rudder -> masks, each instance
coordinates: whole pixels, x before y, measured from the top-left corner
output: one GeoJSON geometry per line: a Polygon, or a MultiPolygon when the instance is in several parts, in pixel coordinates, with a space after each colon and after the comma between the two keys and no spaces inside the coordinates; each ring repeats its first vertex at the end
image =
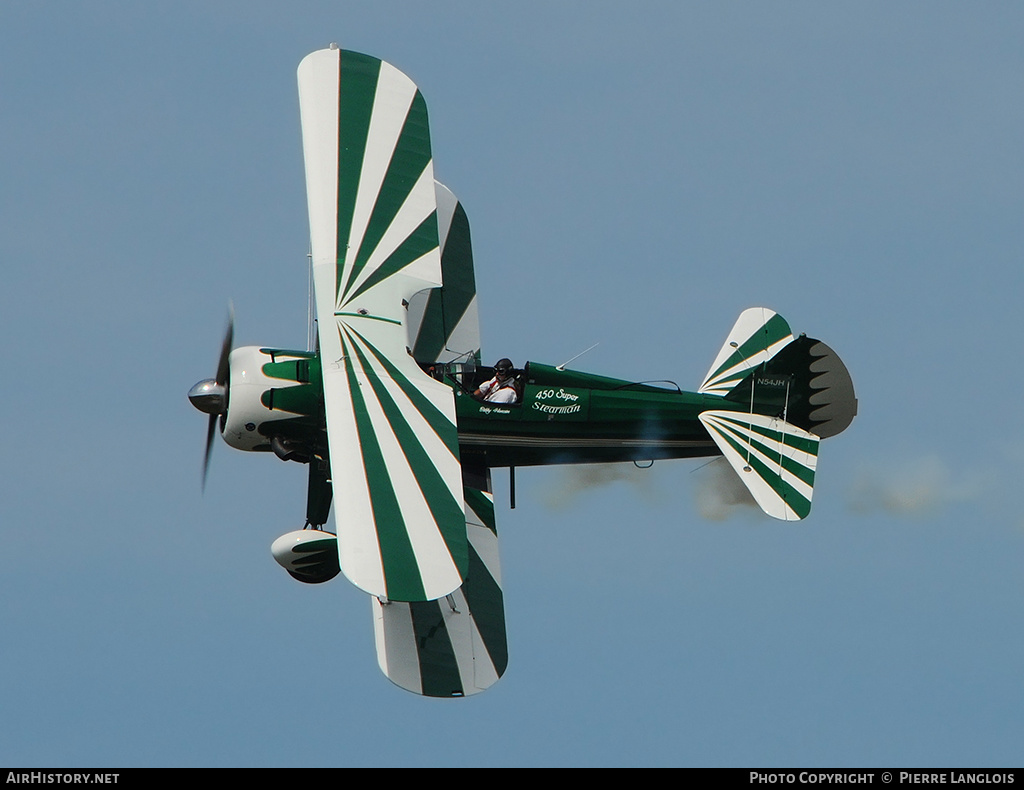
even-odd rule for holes
{"type": "Polygon", "coordinates": [[[752,405],[755,412],[777,416],[823,439],[837,435],[850,425],[857,412],[858,404],[850,374],[839,356],[823,342],[801,335],[783,348],[774,356],[751,372],[725,396],[727,400],[752,405]]]}

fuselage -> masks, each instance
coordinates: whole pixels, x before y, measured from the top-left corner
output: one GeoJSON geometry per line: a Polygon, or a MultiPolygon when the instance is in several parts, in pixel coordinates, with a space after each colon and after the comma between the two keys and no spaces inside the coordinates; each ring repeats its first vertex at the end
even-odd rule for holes
{"type": "Polygon", "coordinates": [[[450,376],[455,392],[461,453],[483,454],[489,467],[634,461],[719,455],[718,449],[696,416],[701,412],[720,406],[721,398],[651,384],[637,383],[538,364],[527,363],[519,375],[520,398],[515,405],[482,402],[450,376]]]}
{"type": "MultiPolygon", "coordinates": [[[[743,405],[718,396],[687,392],[671,385],[633,382],[530,362],[516,373],[518,400],[512,404],[489,403],[473,395],[480,382],[492,376],[492,369],[460,365],[433,365],[430,374],[448,384],[454,391],[461,456],[472,456],[490,467],[635,461],[713,456],[721,453],[697,417],[710,409],[744,410],[743,405]]],[[[315,455],[326,457],[326,437],[320,357],[315,353],[243,346],[232,352],[229,408],[221,427],[224,440],[237,449],[274,452],[284,459],[305,460],[315,455]]]]}

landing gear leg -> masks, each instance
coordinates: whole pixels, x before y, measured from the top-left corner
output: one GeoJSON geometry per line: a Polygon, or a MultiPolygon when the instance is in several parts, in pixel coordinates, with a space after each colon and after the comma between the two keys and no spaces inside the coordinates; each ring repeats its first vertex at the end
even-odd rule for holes
{"type": "Polygon", "coordinates": [[[307,497],[306,522],[306,528],[319,529],[325,524],[328,519],[332,498],[332,486],[328,459],[313,458],[309,464],[309,477],[307,497]]]}

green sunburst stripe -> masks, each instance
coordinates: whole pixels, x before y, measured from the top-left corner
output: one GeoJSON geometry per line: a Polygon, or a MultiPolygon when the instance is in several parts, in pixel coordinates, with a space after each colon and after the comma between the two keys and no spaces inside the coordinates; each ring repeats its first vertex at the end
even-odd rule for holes
{"type": "Polygon", "coordinates": [[[343,334],[339,331],[345,362],[352,406],[355,418],[383,569],[387,597],[400,601],[424,600],[425,593],[416,558],[409,539],[393,485],[376,436],[376,430],[366,406],[358,379],[343,334]]]}
{"type": "Polygon", "coordinates": [[[464,691],[455,654],[446,625],[444,609],[448,603],[442,601],[412,602],[410,608],[423,694],[434,697],[448,697],[462,695],[464,691]]]}
{"type": "Polygon", "coordinates": [[[338,170],[336,274],[336,298],[341,292],[343,271],[351,234],[352,222],[365,153],[367,139],[381,66],[380,59],[345,50],[340,53],[338,144],[338,170]]]}
{"type": "Polygon", "coordinates": [[[414,354],[417,361],[428,363],[438,359],[476,294],[470,233],[468,218],[460,202],[457,202],[442,252],[441,262],[443,287],[430,292],[419,333],[415,341],[414,354]]]}
{"type": "MultiPolygon", "coordinates": [[[[769,468],[755,456],[751,455],[747,462],[758,476],[767,483],[800,518],[804,518],[810,512],[811,502],[790,484],[769,468]]],[[[723,438],[738,452],[745,457],[745,447],[734,440],[731,436],[723,434],[723,438]]]]}
{"type": "Polygon", "coordinates": [[[418,363],[425,364],[436,362],[446,345],[449,334],[444,322],[443,301],[447,280],[442,257],[442,288],[432,289],[429,293],[420,326],[414,343],[413,354],[418,363]]]}
{"type": "Polygon", "coordinates": [[[744,380],[749,374],[751,370],[747,369],[729,378],[712,381],[709,386],[716,390],[724,389],[729,390],[733,389],[738,384],[744,380]]]}
{"type": "Polygon", "coordinates": [[[452,454],[455,459],[459,460],[457,430],[450,418],[441,411],[393,364],[364,337],[352,327],[346,326],[347,330],[360,340],[386,370],[388,374],[399,386],[407,397],[428,423],[452,454]]]}
{"type": "Polygon", "coordinates": [[[437,229],[436,210],[427,217],[357,289],[345,298],[345,303],[349,303],[363,293],[407,266],[424,255],[437,248],[437,229]]]}
{"type": "Polygon", "coordinates": [[[735,350],[723,364],[708,378],[709,382],[736,365],[744,362],[759,353],[766,350],[771,346],[792,333],[788,324],[779,314],[775,314],[745,342],[735,350]]]}
{"type": "Polygon", "coordinates": [[[502,590],[474,548],[470,545],[468,578],[462,588],[475,623],[499,677],[504,673],[508,662],[508,654],[502,590]]]}
{"type": "MultiPolygon", "coordinates": [[[[782,468],[789,472],[809,486],[813,487],[814,470],[794,459],[782,454],[780,459],[782,468]]],[[[729,426],[721,426],[723,430],[728,430],[742,442],[749,442],[752,447],[758,450],[773,461],[780,455],[777,449],[766,445],[748,436],[741,431],[729,426]]],[[[794,446],[787,443],[787,447],[794,446]]]]}
{"type": "MultiPolygon", "coordinates": [[[[344,299],[352,298],[348,293],[382,238],[392,223],[431,160],[431,154],[426,106],[421,93],[417,90],[406,116],[378,194],[369,220],[344,288],[344,299]]],[[[433,230],[433,248],[438,246],[436,221],[433,230]]]]}
{"type": "Polygon", "coordinates": [[[764,437],[782,442],[783,435],[786,439],[785,444],[790,447],[807,452],[812,455],[817,455],[819,441],[777,430],[755,424],[736,418],[718,417],[722,421],[751,430],[764,437]]]}
{"type": "Polygon", "coordinates": [[[490,531],[496,535],[496,524],[494,506],[493,501],[487,497],[485,493],[473,488],[464,486],[463,491],[466,502],[481,521],[490,531]]]}
{"type": "Polygon", "coordinates": [[[476,294],[475,280],[470,232],[468,218],[461,202],[457,202],[446,238],[442,262],[443,272],[451,278],[445,280],[445,304],[450,330],[458,323],[476,294]]]}
{"type": "Polygon", "coordinates": [[[370,383],[377,400],[407,460],[422,494],[460,575],[464,578],[467,570],[465,515],[462,502],[454,497],[434,463],[383,383],[370,366],[357,344],[353,342],[353,346],[365,376],[370,383]]]}

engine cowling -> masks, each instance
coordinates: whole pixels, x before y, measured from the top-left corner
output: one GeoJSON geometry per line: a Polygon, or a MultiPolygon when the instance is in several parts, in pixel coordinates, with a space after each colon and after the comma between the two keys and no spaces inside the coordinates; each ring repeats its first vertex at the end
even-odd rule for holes
{"type": "Polygon", "coordinates": [[[323,419],[322,384],[319,358],[313,353],[245,346],[234,349],[230,354],[227,409],[221,420],[221,433],[226,443],[237,449],[251,451],[275,451],[281,457],[296,460],[309,460],[302,457],[288,457],[302,454],[297,448],[301,445],[308,447],[310,434],[320,428],[323,419]]]}

